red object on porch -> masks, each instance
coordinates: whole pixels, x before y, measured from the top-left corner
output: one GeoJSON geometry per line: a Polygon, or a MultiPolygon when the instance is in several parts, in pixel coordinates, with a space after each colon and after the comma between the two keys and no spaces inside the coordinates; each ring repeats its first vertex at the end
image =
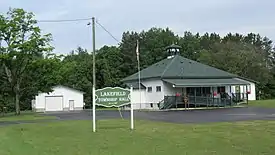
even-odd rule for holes
{"type": "Polygon", "coordinates": [[[176,93],[176,96],[180,96],[180,93],[176,93]]]}
{"type": "Polygon", "coordinates": [[[247,94],[251,94],[251,92],[249,91],[247,91],[247,94]]]}
{"type": "Polygon", "coordinates": [[[213,95],[216,96],[217,96],[217,92],[214,92],[213,95]]]}

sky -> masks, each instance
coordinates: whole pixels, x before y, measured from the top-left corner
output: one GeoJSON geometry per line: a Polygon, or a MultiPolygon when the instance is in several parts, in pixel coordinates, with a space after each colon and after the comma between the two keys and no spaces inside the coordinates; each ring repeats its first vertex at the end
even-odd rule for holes
{"type": "MultiPolygon", "coordinates": [[[[186,31],[203,33],[208,32],[214,32],[223,36],[229,32],[245,34],[252,32],[265,36],[275,41],[275,21],[273,15],[275,15],[275,0],[182,0],[140,0],[136,1],[130,0],[43,0],[0,0],[0,14],[5,14],[9,8],[22,8],[29,12],[34,12],[36,20],[55,20],[74,19],[95,17],[97,21],[103,25],[116,38],[120,40],[123,32],[128,31],[135,31],[139,32],[143,30],[147,30],[153,27],[165,28],[168,27],[177,34],[181,35],[186,31]]],[[[80,46],[92,51],[92,32],[91,27],[86,24],[90,21],[82,21],[80,22],[52,23],[38,23],[44,33],[51,33],[53,37],[52,45],[55,47],[54,53],[66,54],[80,46]]],[[[105,45],[116,45],[119,43],[114,39],[100,27],[96,26],[96,47],[97,49],[105,45]]]]}

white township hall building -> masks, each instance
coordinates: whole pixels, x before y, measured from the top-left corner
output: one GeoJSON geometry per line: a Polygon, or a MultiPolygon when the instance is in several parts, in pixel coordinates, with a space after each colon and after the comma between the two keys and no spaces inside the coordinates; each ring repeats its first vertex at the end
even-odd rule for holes
{"type": "Polygon", "coordinates": [[[166,48],[169,56],[165,59],[152,65],[151,66],[140,71],[140,90],[139,92],[138,72],[122,80],[126,84],[133,87],[133,92],[131,96],[131,99],[134,104],[134,109],[158,109],[181,108],[186,108],[186,102],[189,107],[214,106],[230,106],[235,105],[241,102],[246,102],[249,100],[256,100],[255,81],[244,78],[204,64],[185,58],[179,55],[181,47],[174,44],[166,48]],[[184,99],[184,95],[187,100],[187,102],[184,99]]]}

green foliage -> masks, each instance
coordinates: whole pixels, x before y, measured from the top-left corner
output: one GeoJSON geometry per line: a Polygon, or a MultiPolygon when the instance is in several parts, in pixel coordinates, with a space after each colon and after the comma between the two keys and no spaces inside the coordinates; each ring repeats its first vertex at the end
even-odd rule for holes
{"type": "MultiPolygon", "coordinates": [[[[181,36],[176,35],[168,28],[164,29],[158,28],[152,28],[147,31],[143,31],[139,33],[127,31],[122,34],[122,40],[118,47],[114,46],[104,46],[96,51],[96,88],[123,86],[120,80],[132,74],[137,72],[136,42],[139,40],[140,46],[140,61],[141,69],[145,68],[165,58],[167,54],[164,48],[174,43],[182,47],[181,55],[187,58],[198,61],[259,82],[257,87],[258,97],[263,98],[275,98],[275,51],[271,40],[258,34],[250,33],[246,35],[236,34],[230,33],[223,37],[216,33],[194,34],[190,32],[186,32],[181,36]]],[[[85,92],[85,104],[91,106],[92,88],[92,54],[80,47],[65,56],[58,57],[54,54],[50,53],[53,48],[50,46],[51,34],[42,35],[40,28],[36,25],[36,21],[33,14],[20,9],[11,9],[6,16],[0,14],[0,109],[7,106],[10,111],[15,110],[15,105],[21,106],[21,109],[29,109],[31,101],[36,94],[40,91],[47,92],[51,91],[52,86],[59,84],[68,86],[85,92]]]]}
{"type": "Polygon", "coordinates": [[[214,45],[211,51],[203,50],[200,55],[199,59],[202,63],[209,64],[217,68],[228,71],[228,72],[236,74],[240,76],[259,81],[263,84],[267,83],[270,77],[269,71],[265,63],[265,57],[260,53],[262,53],[261,49],[256,48],[251,45],[244,43],[227,42],[225,43],[218,43],[214,45]]]}
{"type": "MultiPolygon", "coordinates": [[[[49,82],[44,79],[40,77],[35,79],[40,73],[33,76],[35,72],[39,72],[41,68],[39,61],[52,50],[52,48],[49,43],[51,40],[51,34],[42,35],[40,28],[35,24],[37,23],[34,18],[34,14],[26,12],[22,9],[10,9],[6,16],[7,17],[1,16],[0,19],[0,59],[2,70],[3,80],[1,80],[6,86],[11,97],[13,97],[17,114],[20,114],[20,105],[24,101],[22,100],[25,96],[26,92],[32,94],[41,88],[42,84],[49,82]],[[36,87],[38,83],[40,83],[40,87],[36,87]]],[[[42,86],[48,88],[49,85],[47,84],[42,86]]],[[[27,96],[28,100],[31,99],[27,96]]]]}

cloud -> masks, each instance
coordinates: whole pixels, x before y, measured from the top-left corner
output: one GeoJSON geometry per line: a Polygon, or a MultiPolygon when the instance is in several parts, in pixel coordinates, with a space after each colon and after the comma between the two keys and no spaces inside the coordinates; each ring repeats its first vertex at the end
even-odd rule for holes
{"type": "MultiPolygon", "coordinates": [[[[207,32],[215,32],[223,35],[229,32],[235,32],[242,33],[255,32],[275,40],[275,34],[273,34],[275,25],[273,21],[272,16],[275,12],[273,8],[275,1],[271,0],[264,0],[260,1],[256,0],[209,0],[205,1],[199,0],[171,0],[167,1],[153,0],[141,0],[137,1],[121,0],[117,1],[111,0],[83,0],[79,1],[73,0],[50,0],[46,1],[28,0],[21,1],[17,0],[0,0],[0,13],[7,11],[9,7],[19,7],[35,13],[37,19],[44,20],[50,20],[84,18],[96,16],[97,20],[109,30],[116,38],[120,39],[123,32],[128,30],[139,31],[153,27],[168,27],[177,33],[181,34],[185,31],[198,32],[202,33],[207,32]]],[[[68,53],[79,45],[90,50],[92,49],[91,27],[87,26],[87,21],[70,23],[41,23],[39,24],[45,33],[52,33],[54,38],[53,44],[56,48],[55,52],[60,53],[68,53]]],[[[97,49],[104,45],[116,45],[118,42],[113,39],[103,30],[97,26],[96,37],[97,49]]]]}

